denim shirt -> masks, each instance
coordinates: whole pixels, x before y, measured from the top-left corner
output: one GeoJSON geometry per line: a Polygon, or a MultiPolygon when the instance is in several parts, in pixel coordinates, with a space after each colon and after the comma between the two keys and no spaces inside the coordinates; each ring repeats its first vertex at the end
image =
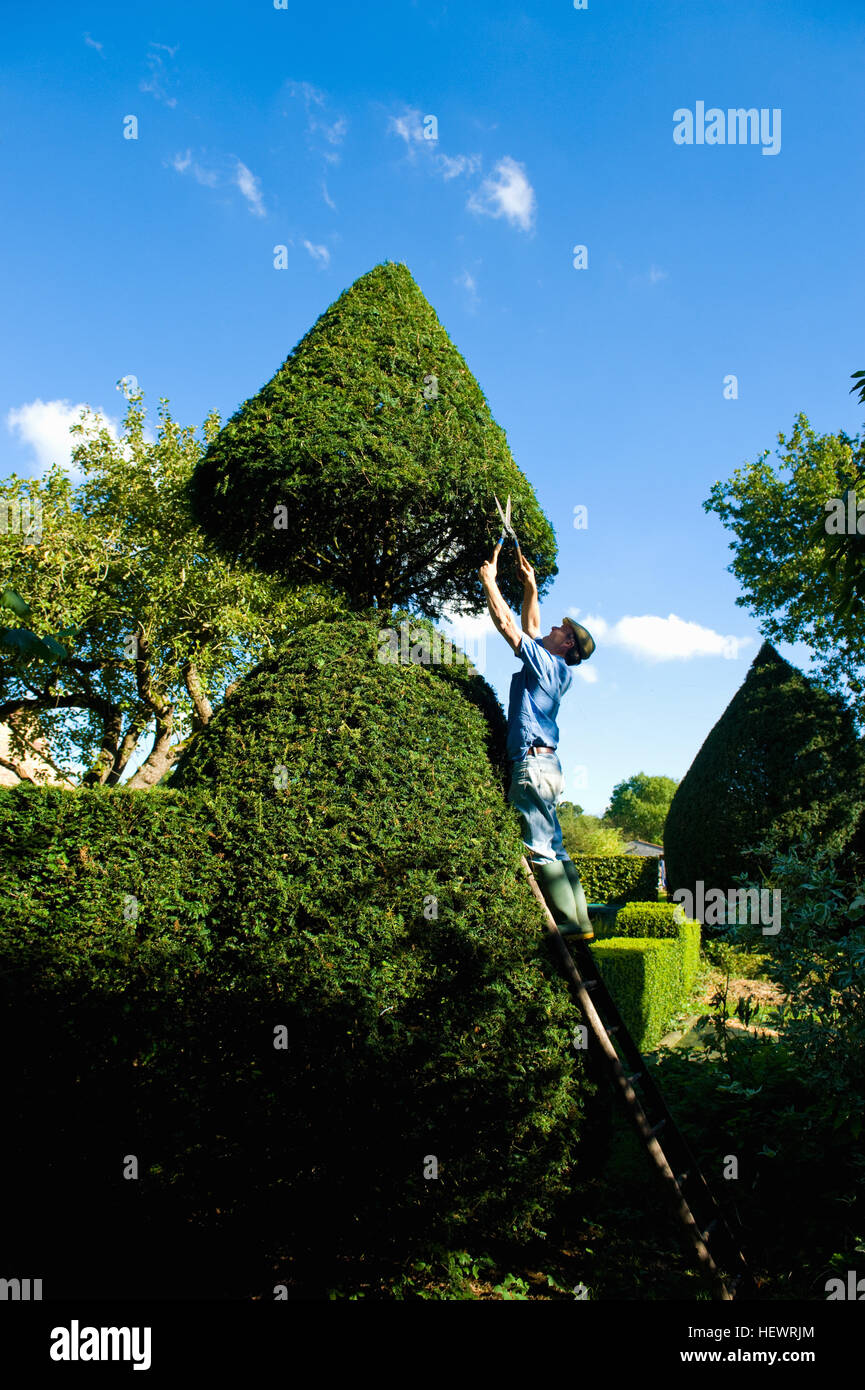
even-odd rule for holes
{"type": "Polygon", "coordinates": [[[563,658],[550,654],[539,641],[523,634],[520,645],[515,654],[522,664],[521,669],[512,675],[509,698],[507,756],[515,761],[524,759],[530,746],[537,742],[556,749],[559,739],[559,730],[556,722],[560,700],[572,683],[573,673],[563,658]]]}

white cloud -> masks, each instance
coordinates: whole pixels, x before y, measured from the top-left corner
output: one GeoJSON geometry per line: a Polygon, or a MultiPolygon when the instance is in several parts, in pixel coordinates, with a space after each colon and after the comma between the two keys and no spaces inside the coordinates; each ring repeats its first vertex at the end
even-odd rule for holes
{"type": "Polygon", "coordinates": [[[330,264],[330,252],[324,245],[314,245],[309,240],[304,240],[303,245],[313,259],[323,268],[330,264]]]}
{"type": "MultiPolygon", "coordinates": [[[[611,624],[597,614],[579,618],[600,644],[622,647],[635,657],[654,663],[664,661],[689,660],[695,657],[722,657],[729,660],[738,659],[741,650],[752,643],[751,637],[740,638],[720,634],[711,629],[671,614],[665,618],[653,615],[627,616],[611,624]]],[[[577,617],[579,610],[571,610],[571,616],[577,617]]]]}
{"type": "Polygon", "coordinates": [[[172,167],[179,173],[189,172],[200,184],[211,187],[216,187],[221,179],[216,171],[207,169],[192,160],[191,151],[187,150],[184,156],[176,154],[170,162],[172,167]]]}
{"type": "MultiPolygon", "coordinates": [[[[308,137],[321,137],[329,146],[336,147],[343,143],[348,129],[348,119],[342,115],[335,117],[325,117],[323,111],[328,99],[325,93],[308,82],[289,82],[288,87],[289,96],[302,98],[306,114],[308,137]]],[[[339,162],[339,155],[332,149],[318,151],[328,163],[335,164],[339,162]]]]}
{"type": "Polygon", "coordinates": [[[655,284],[667,278],[668,278],[668,273],[661,269],[653,265],[651,265],[649,273],[649,281],[651,284],[655,284]]]}
{"type": "Polygon", "coordinates": [[[97,50],[101,56],[103,48],[103,44],[95,40],[88,33],[84,33],[84,40],[85,44],[97,50]]]}
{"type": "Polygon", "coordinates": [[[523,230],[529,230],[533,224],[536,205],[535,194],[525,172],[525,167],[506,155],[495,166],[494,175],[484,179],[479,190],[472,194],[467,205],[470,211],[496,218],[504,216],[509,222],[523,230]]]}
{"type": "MultiPolygon", "coordinates": [[[[72,436],[69,432],[70,426],[79,422],[81,411],[91,409],[83,403],[73,404],[66,400],[53,400],[45,402],[38,399],[8,411],[6,417],[7,429],[32,450],[35,457],[34,461],[41,474],[54,462],[71,469],[71,453],[73,446],[82,442],[81,436],[72,436]]],[[[87,430],[106,428],[113,439],[118,439],[118,421],[97,409],[97,420],[88,422],[87,430]]]]}
{"type": "Polygon", "coordinates": [[[332,210],[336,211],[337,207],[329,193],[324,179],[322,182],[322,195],[325,202],[332,210]]]}
{"type": "Polygon", "coordinates": [[[234,181],[246,200],[253,215],[261,217],[266,215],[260,189],[260,180],[256,178],[242,161],[236,158],[235,165],[234,181]]]}
{"type": "Polygon", "coordinates": [[[433,171],[447,181],[468,174],[476,173],[481,168],[481,158],[478,154],[449,156],[438,151],[439,141],[426,138],[424,131],[424,117],[418,108],[405,107],[400,115],[388,117],[388,131],[402,139],[406,145],[409,159],[413,161],[417,158],[418,148],[422,150],[433,171]]]}
{"type": "MultiPolygon", "coordinates": [[[[150,70],[150,81],[142,81],[139,85],[141,91],[149,93],[157,100],[172,108],[176,106],[176,98],[168,96],[165,83],[166,75],[166,69],[164,60],[159,52],[155,51],[147,54],[146,59],[147,65],[150,70]]],[[[172,47],[168,45],[151,41],[149,47],[153,50],[161,50],[173,58],[178,50],[178,46],[172,47]]]]}
{"type": "Polygon", "coordinates": [[[179,174],[189,174],[200,184],[214,189],[225,183],[237,188],[246,200],[250,211],[255,216],[262,217],[267,215],[261,192],[260,181],[238,157],[232,156],[233,165],[229,173],[225,174],[214,168],[207,168],[193,159],[191,151],[187,149],[184,154],[175,154],[168,164],[179,174]]]}
{"type": "Polygon", "coordinates": [[[464,174],[472,174],[478,171],[481,163],[480,155],[460,155],[452,157],[439,153],[436,157],[438,169],[446,181],[464,174]]]}
{"type": "Polygon", "coordinates": [[[575,674],[586,683],[593,684],[598,682],[598,673],[596,669],[581,662],[574,668],[575,674]]]}

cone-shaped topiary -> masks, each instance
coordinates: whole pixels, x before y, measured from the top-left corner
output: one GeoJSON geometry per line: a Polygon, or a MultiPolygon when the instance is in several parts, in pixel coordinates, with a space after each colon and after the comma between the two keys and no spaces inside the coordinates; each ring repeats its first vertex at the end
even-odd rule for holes
{"type": "Polygon", "coordinates": [[[375,612],[312,622],[245,678],[179,761],[171,785],[212,799],[213,823],[233,889],[216,914],[221,952],[236,952],[238,977],[269,981],[279,996],[256,1054],[234,1058],[227,1041],[224,1070],[244,1090],[260,1068],[276,1093],[276,1115],[250,1107],[243,1126],[243,1152],[271,1153],[278,1132],[279,1160],[258,1197],[274,1231],[326,1239],[411,1242],[412,1231],[455,1235],[468,1221],[528,1228],[562,1190],[577,1142],[585,1097],[594,1090],[571,1043],[574,1016],[566,986],[547,956],[540,911],[519,872],[521,845],[517,819],[503,799],[504,718],[491,689],[466,665],[390,664],[375,612]],[[269,1031],[285,1027],[288,1050],[274,1053],[269,1031]]]}
{"type": "Polygon", "coordinates": [[[852,715],[840,698],[830,693],[787,663],[767,641],[753,662],[746,679],[706,739],[674,795],[665,825],[664,840],[669,888],[695,890],[696,882],[727,892],[738,874],[747,873],[758,883],[772,856],[753,853],[761,841],[783,852],[799,842],[807,831],[822,843],[843,851],[865,804],[862,753],[852,715]]]}
{"type": "MultiPolygon", "coordinates": [[[[228,555],[300,582],[330,583],[344,593],[351,608],[406,606],[436,618],[445,604],[478,611],[485,603],[477,571],[501,531],[493,497],[512,497],[514,527],[535,570],[541,592],[556,572],[554,535],[466,363],[405,265],[387,262],[361,277],[319,318],[272,379],[229,420],[203,458],[191,483],[192,507],[201,524],[228,555]]],[[[503,564],[498,578],[505,597],[518,608],[523,594],[513,564],[503,564]]]]}

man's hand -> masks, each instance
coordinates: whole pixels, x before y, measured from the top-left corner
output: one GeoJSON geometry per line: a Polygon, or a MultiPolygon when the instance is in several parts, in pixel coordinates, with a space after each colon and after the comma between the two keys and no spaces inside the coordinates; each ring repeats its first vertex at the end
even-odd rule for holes
{"type": "Polygon", "coordinates": [[[517,553],[517,569],[524,586],[535,592],[537,591],[537,587],[534,570],[527,560],[522,550],[517,553]]]}
{"type": "Polygon", "coordinates": [[[489,561],[485,561],[480,568],[479,573],[480,578],[485,591],[488,591],[490,587],[496,585],[497,577],[497,566],[499,553],[501,549],[501,543],[498,543],[494,549],[492,557],[489,561]]]}

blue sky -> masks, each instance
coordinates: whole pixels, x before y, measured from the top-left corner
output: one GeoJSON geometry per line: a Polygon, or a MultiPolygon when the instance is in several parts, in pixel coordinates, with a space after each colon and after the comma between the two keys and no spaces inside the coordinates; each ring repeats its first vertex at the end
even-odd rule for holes
{"type": "MultiPolygon", "coordinates": [[[[581,11],[570,0],[306,5],[238,2],[19,8],[5,17],[0,73],[0,167],[5,188],[0,276],[6,325],[0,395],[1,472],[31,475],[66,449],[67,420],[81,402],[120,418],[117,378],[135,373],[153,412],[161,395],[182,423],[199,424],[212,407],[226,417],[269,378],[322,311],[357,277],[385,259],[405,261],[471,367],[560,540],[560,576],[541,609],[545,629],[575,610],[594,629],[599,648],[562,705],[560,751],[570,797],[600,813],[615,782],[640,770],[680,777],[744,677],[761,640],[755,622],[737,606],[726,532],[701,506],[712,484],[774,444],[802,410],[819,431],[859,431],[862,410],[848,393],[850,372],[865,366],[861,331],[865,10],[859,0],[593,0],[581,11]],[[674,111],[707,107],[781,111],[780,146],[674,143],[674,111]],[[573,529],[575,506],[588,507],[588,529],[573,529]],[[588,268],[574,269],[574,246],[588,246],[588,268]],[[422,138],[426,115],[437,117],[438,140],[422,138]],[[738,399],[723,398],[726,375],[738,377],[738,399]],[[287,246],[287,268],[274,269],[274,246],[287,246]],[[137,118],[137,139],[123,138],[126,117],[137,118]]],[[[512,657],[498,637],[488,638],[486,672],[505,702],[512,657]]]]}

